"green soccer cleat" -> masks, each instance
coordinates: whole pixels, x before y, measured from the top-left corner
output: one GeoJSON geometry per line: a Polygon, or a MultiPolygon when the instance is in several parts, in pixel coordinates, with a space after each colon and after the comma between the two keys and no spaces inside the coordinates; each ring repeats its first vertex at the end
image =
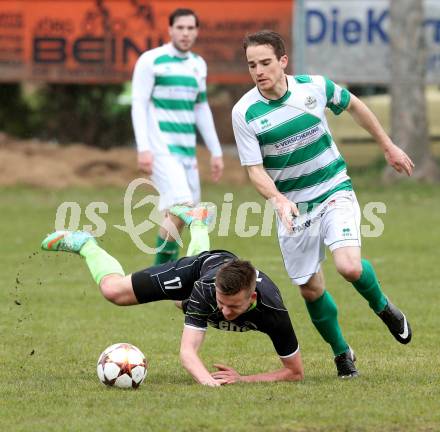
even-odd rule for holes
{"type": "Polygon", "coordinates": [[[79,253],[81,249],[87,241],[91,240],[96,242],[96,240],[90,233],[83,231],[55,231],[54,233],[50,234],[45,238],[41,244],[41,249],[49,251],[63,251],[75,253],[79,253]]]}
{"type": "Polygon", "coordinates": [[[197,221],[205,226],[209,226],[213,219],[215,214],[216,208],[214,204],[210,203],[203,202],[194,207],[186,205],[176,205],[170,208],[169,212],[184,221],[186,225],[190,226],[193,222],[197,221]]]}

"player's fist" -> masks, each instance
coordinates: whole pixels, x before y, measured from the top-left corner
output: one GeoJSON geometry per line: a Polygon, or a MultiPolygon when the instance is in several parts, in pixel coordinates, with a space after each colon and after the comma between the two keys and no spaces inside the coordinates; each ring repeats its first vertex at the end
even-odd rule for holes
{"type": "Polygon", "coordinates": [[[219,181],[223,173],[224,165],[222,156],[213,156],[211,159],[211,176],[213,181],[215,182],[219,181]]]}
{"type": "Polygon", "coordinates": [[[223,383],[222,381],[218,380],[218,381],[212,378],[211,379],[207,379],[200,382],[200,384],[205,385],[203,386],[214,387],[220,387],[223,383]]]}
{"type": "Polygon", "coordinates": [[[142,152],[138,152],[138,166],[141,171],[147,173],[145,174],[150,175],[152,174],[153,162],[154,157],[151,151],[140,151],[142,152]]]}
{"type": "Polygon", "coordinates": [[[294,203],[289,200],[284,196],[280,194],[271,199],[271,202],[277,213],[280,220],[284,226],[288,231],[288,232],[292,232],[293,228],[293,218],[299,216],[299,211],[295,203],[294,203]]]}

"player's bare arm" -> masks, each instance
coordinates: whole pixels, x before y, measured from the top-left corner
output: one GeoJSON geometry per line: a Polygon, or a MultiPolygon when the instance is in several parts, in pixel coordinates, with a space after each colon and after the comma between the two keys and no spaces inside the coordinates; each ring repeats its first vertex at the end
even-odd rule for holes
{"type": "Polygon", "coordinates": [[[183,366],[193,377],[200,384],[213,387],[217,387],[227,382],[222,379],[215,380],[206,368],[198,355],[198,352],[203,342],[205,335],[205,331],[192,328],[184,327],[181,341],[180,356],[181,362],[183,366]]]}
{"type": "Polygon", "coordinates": [[[359,99],[354,95],[350,93],[350,102],[347,110],[358,124],[371,134],[383,151],[387,163],[400,173],[404,172],[409,176],[411,175],[414,164],[407,154],[394,144],[381,125],[379,121],[372,111],[368,108],[366,104],[359,99]]]}
{"type": "Polygon", "coordinates": [[[296,354],[290,357],[280,359],[283,364],[282,368],[274,371],[251,375],[241,375],[233,368],[220,364],[213,364],[219,370],[210,374],[216,379],[224,380],[228,384],[232,384],[238,382],[263,382],[286,381],[300,381],[304,379],[304,375],[302,362],[299,350],[296,354]]]}
{"type": "Polygon", "coordinates": [[[267,173],[262,164],[258,165],[252,165],[246,167],[250,179],[257,190],[264,198],[270,200],[285,227],[290,230],[292,229],[292,216],[298,216],[299,212],[296,205],[285,197],[285,196],[278,191],[273,181],[267,173]]]}

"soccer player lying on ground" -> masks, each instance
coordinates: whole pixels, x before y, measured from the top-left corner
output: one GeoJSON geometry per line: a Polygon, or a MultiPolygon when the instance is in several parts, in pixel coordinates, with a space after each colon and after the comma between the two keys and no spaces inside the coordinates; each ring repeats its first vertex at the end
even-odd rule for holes
{"type": "MultiPolygon", "coordinates": [[[[116,305],[126,306],[162,300],[173,300],[185,312],[185,322],[181,342],[180,356],[183,367],[201,384],[213,387],[243,381],[247,382],[268,381],[298,381],[303,379],[303,366],[296,336],[289,316],[277,287],[265,274],[255,269],[250,262],[238,259],[233,253],[221,250],[203,251],[199,250],[197,255],[184,257],[176,261],[151,267],[126,276],[119,262],[98,245],[92,235],[86,232],[57,231],[47,236],[41,245],[44,250],[73,252],[82,256],[104,297],[116,305]],[[244,376],[228,366],[214,364],[218,371],[210,373],[200,359],[198,352],[203,342],[208,323],[219,330],[240,331],[256,330],[265,333],[270,337],[283,366],[279,370],[244,376]]],[[[196,242],[201,246],[209,244],[208,230],[206,219],[202,220],[197,216],[206,212],[191,212],[188,207],[178,206],[175,214],[190,224],[192,236],[197,236],[196,242]]]]}

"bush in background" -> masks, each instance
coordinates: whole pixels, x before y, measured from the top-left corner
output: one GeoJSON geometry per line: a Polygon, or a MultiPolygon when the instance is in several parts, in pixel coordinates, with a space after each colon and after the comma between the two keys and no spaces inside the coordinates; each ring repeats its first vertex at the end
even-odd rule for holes
{"type": "Polygon", "coordinates": [[[130,114],[130,106],[119,103],[118,99],[123,91],[123,85],[83,85],[61,84],[28,85],[10,84],[1,86],[0,99],[0,130],[9,134],[24,138],[39,138],[45,140],[53,140],[62,144],[74,142],[80,142],[102,148],[110,148],[115,146],[130,145],[133,141],[133,135],[130,114]]]}

